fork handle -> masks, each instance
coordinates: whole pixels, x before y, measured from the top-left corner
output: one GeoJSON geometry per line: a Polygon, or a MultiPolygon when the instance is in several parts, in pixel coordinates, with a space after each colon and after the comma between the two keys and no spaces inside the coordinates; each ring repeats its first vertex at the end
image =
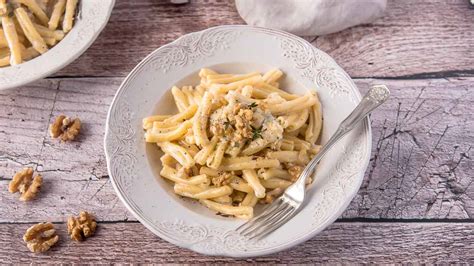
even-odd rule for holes
{"type": "Polygon", "coordinates": [[[350,115],[343,120],[336,131],[325,145],[321,149],[319,153],[311,160],[300,175],[298,179],[295,183],[295,185],[304,187],[306,182],[307,177],[309,177],[319,162],[324,156],[343,136],[356,127],[359,122],[367,116],[372,111],[388,99],[390,93],[388,89],[385,85],[374,85],[369,90],[357,106],[350,114],[350,115]]]}

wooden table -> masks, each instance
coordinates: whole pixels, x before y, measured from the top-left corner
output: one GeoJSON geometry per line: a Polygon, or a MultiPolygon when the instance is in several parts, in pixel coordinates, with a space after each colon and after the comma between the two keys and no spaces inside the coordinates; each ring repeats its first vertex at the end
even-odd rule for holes
{"type": "MultiPolygon", "coordinates": [[[[392,89],[391,100],[372,116],[373,140],[373,154],[361,189],[340,219],[316,237],[292,249],[269,256],[237,261],[244,262],[294,263],[330,262],[335,263],[371,262],[382,263],[409,262],[474,262],[474,164],[472,148],[474,137],[474,10],[468,9],[468,0],[389,0],[386,16],[369,25],[364,25],[326,36],[305,38],[315,46],[329,53],[354,79],[361,90],[365,91],[369,84],[384,83],[392,89]]],[[[89,262],[145,262],[172,263],[237,262],[229,258],[204,256],[179,248],[160,239],[135,220],[118,199],[108,178],[102,143],[107,110],[114,94],[126,74],[150,52],[184,34],[222,24],[243,24],[231,0],[192,0],[190,5],[174,6],[163,0],[118,0],[107,27],[90,49],[76,61],[52,77],[18,88],[0,92],[0,263],[89,262]],[[18,201],[18,196],[8,193],[7,186],[14,172],[26,166],[32,166],[44,176],[45,182],[40,195],[35,201],[24,203],[18,201]],[[29,253],[22,240],[23,233],[31,224],[47,220],[56,222],[61,241],[46,254],[29,253]],[[97,215],[100,227],[95,237],[81,243],[71,242],[65,232],[65,221],[69,215],[76,214],[81,210],[89,210],[97,215]],[[50,138],[47,129],[54,116],[64,113],[84,120],[82,135],[77,141],[64,144],[50,138]]]]}

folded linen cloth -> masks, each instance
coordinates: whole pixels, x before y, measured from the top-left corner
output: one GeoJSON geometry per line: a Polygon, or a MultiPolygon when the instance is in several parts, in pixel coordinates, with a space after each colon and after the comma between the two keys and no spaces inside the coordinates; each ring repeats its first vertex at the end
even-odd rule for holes
{"type": "Polygon", "coordinates": [[[324,35],[342,30],[355,25],[369,23],[382,16],[387,4],[387,0],[236,0],[236,7],[241,17],[250,25],[277,29],[287,31],[297,35],[304,36],[324,35]]]}

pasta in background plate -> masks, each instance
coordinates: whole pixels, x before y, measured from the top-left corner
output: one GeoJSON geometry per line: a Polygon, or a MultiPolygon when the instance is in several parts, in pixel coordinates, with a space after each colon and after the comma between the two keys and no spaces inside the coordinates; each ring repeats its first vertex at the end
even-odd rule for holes
{"type": "Polygon", "coordinates": [[[253,207],[258,203],[270,203],[295,181],[310,159],[319,152],[320,146],[316,145],[322,126],[321,106],[316,92],[309,92],[302,96],[291,94],[279,88],[283,73],[277,69],[271,70],[262,75],[257,72],[236,75],[232,74],[221,74],[209,69],[203,69],[198,73],[202,81],[196,86],[173,87],[171,91],[179,113],[172,115],[157,115],[143,118],[146,142],[157,144],[165,154],[161,157],[162,167],[160,176],[174,183],[174,192],[179,195],[198,200],[207,207],[221,214],[246,219],[253,217],[253,207]]]}
{"type": "Polygon", "coordinates": [[[78,0],[0,0],[0,15],[1,19],[0,40],[0,67],[17,65],[36,57],[46,52],[64,38],[65,34],[72,29],[78,3],[78,0]]]}

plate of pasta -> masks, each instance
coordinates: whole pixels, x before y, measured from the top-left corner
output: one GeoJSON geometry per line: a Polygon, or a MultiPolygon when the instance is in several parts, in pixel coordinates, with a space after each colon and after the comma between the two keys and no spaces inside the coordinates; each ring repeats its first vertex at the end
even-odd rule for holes
{"type": "Polygon", "coordinates": [[[197,86],[172,87],[171,91],[178,113],[174,115],[156,115],[145,117],[143,121],[145,142],[156,144],[164,154],[160,159],[162,166],[160,176],[172,182],[175,193],[186,198],[195,199],[208,208],[222,215],[245,219],[253,218],[254,208],[258,202],[265,204],[270,203],[298,178],[304,167],[321,148],[315,143],[319,137],[322,126],[321,106],[316,91],[309,91],[304,95],[291,94],[279,88],[284,73],[278,69],[272,69],[263,74],[256,72],[241,74],[219,73],[203,67],[198,74],[201,80],[197,86]]]}
{"type": "Polygon", "coordinates": [[[284,32],[247,26],[221,26],[186,35],[154,51],[139,64],[123,82],[111,105],[106,123],[105,150],[110,177],[119,197],[136,218],[158,236],[172,243],[204,254],[245,257],[265,255],[291,247],[308,239],[322,230],[340,216],[357,192],[370,158],[371,134],[368,119],[335,146],[321,162],[308,184],[308,199],[305,207],[289,222],[273,234],[261,240],[250,240],[233,231],[236,227],[260,212],[296,180],[303,168],[335,131],[338,125],[360,100],[360,93],[350,78],[329,56],[298,37],[284,32]]]}
{"type": "Polygon", "coordinates": [[[80,56],[93,42],[107,23],[113,7],[116,0],[89,1],[81,0],[0,0],[0,90],[19,86],[49,75],[59,70],[80,56]]]}

